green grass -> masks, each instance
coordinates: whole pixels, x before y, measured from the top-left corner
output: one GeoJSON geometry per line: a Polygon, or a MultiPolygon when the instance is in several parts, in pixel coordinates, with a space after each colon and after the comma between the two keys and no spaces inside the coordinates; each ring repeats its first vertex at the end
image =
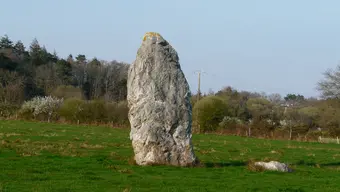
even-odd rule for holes
{"type": "Polygon", "coordinates": [[[193,168],[184,168],[165,166],[154,166],[144,167],[131,164],[133,154],[128,130],[110,128],[106,127],[65,125],[16,121],[0,121],[0,191],[22,192],[27,191],[44,191],[48,192],[57,191],[63,192],[72,191],[96,191],[100,192],[113,191],[167,191],[171,192],[180,191],[261,191],[282,192],[293,191],[297,192],[306,191],[340,191],[340,145],[334,144],[304,143],[293,141],[275,141],[228,136],[208,135],[193,135],[193,141],[195,148],[195,152],[204,166],[193,168]],[[247,161],[252,160],[264,160],[273,159],[290,164],[295,171],[291,173],[267,172],[255,172],[247,169],[247,161]]]}

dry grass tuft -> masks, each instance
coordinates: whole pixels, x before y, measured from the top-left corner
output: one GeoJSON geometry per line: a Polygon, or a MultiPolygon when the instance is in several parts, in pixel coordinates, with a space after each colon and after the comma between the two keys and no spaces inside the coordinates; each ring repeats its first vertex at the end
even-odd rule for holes
{"type": "Polygon", "coordinates": [[[1,145],[4,145],[6,148],[6,145],[10,142],[7,140],[1,140],[1,145]]]}
{"type": "Polygon", "coordinates": [[[261,161],[266,162],[275,161],[279,161],[279,160],[278,156],[277,158],[271,157],[265,157],[261,159],[261,161]]]}
{"type": "Polygon", "coordinates": [[[118,172],[121,173],[127,174],[131,174],[134,172],[132,170],[128,169],[119,169],[118,172]]]}
{"type": "Polygon", "coordinates": [[[122,169],[117,166],[113,165],[109,165],[105,168],[111,169],[110,170],[125,174],[131,174],[134,172],[132,170],[124,168],[122,169]]]}
{"type": "Polygon", "coordinates": [[[42,134],[39,136],[46,137],[55,137],[59,136],[59,135],[55,133],[52,133],[48,134],[42,134]]]}
{"type": "Polygon", "coordinates": [[[212,148],[208,150],[199,150],[199,153],[204,154],[209,154],[217,152],[216,151],[216,150],[212,148]]]}
{"type": "Polygon", "coordinates": [[[126,188],[122,191],[125,192],[131,192],[131,188],[126,188]]]}
{"type": "Polygon", "coordinates": [[[28,152],[24,152],[21,154],[20,155],[24,157],[37,156],[38,156],[41,154],[35,151],[26,151],[28,152]]]}
{"type": "Polygon", "coordinates": [[[83,144],[80,144],[80,148],[89,149],[101,149],[105,147],[103,146],[98,144],[94,145],[89,144],[85,143],[81,143],[83,144]]]}
{"type": "Polygon", "coordinates": [[[130,157],[128,160],[128,164],[131,165],[137,165],[136,161],[134,157],[134,156],[130,157]]]}
{"type": "Polygon", "coordinates": [[[280,150],[274,150],[270,151],[270,153],[275,154],[284,155],[284,150],[278,149],[280,150]]]}
{"type": "Polygon", "coordinates": [[[247,169],[254,172],[263,172],[266,170],[261,166],[255,165],[255,161],[253,160],[249,160],[247,164],[247,169]]]}
{"type": "Polygon", "coordinates": [[[0,136],[10,137],[11,136],[19,136],[23,134],[15,133],[0,133],[0,136]]]}

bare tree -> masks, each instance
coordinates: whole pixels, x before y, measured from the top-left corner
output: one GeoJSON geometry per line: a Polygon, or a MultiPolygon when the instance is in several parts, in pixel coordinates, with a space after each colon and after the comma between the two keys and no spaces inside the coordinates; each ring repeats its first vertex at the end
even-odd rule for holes
{"type": "Polygon", "coordinates": [[[103,68],[100,64],[100,66],[88,66],[86,72],[87,70],[87,73],[91,88],[91,98],[94,99],[99,99],[103,94],[103,68]]]}
{"type": "Polygon", "coordinates": [[[317,90],[320,91],[323,98],[335,98],[339,99],[340,97],[340,65],[338,65],[335,70],[328,69],[327,71],[323,73],[324,77],[324,79],[318,82],[317,85],[317,90]]]}
{"type": "Polygon", "coordinates": [[[0,102],[19,103],[23,102],[24,100],[24,78],[18,74],[18,73],[0,69],[0,102]]]}
{"type": "Polygon", "coordinates": [[[44,65],[42,65],[37,67],[35,73],[35,84],[39,87],[43,88],[46,94],[47,93],[51,93],[54,89],[60,85],[62,85],[62,82],[60,78],[59,79],[56,73],[56,69],[55,64],[51,63],[48,64],[44,65]]]}
{"type": "Polygon", "coordinates": [[[129,65],[127,64],[115,61],[108,62],[106,61],[94,59],[85,65],[75,64],[73,66],[73,75],[74,81],[77,85],[81,86],[86,82],[88,85],[89,97],[92,99],[99,99],[103,98],[107,101],[117,101],[124,100],[126,96],[127,92],[126,84],[127,76],[129,65]]]}
{"type": "Polygon", "coordinates": [[[108,65],[110,66],[106,66],[106,68],[104,78],[105,92],[104,97],[106,101],[110,101],[114,100],[114,91],[117,81],[117,75],[116,77],[117,71],[117,66],[113,65],[108,65]]]}
{"type": "Polygon", "coordinates": [[[71,84],[78,86],[80,86],[84,84],[85,74],[85,64],[81,64],[75,63],[76,64],[72,64],[72,69],[73,83],[71,84]]]}
{"type": "Polygon", "coordinates": [[[281,95],[277,93],[273,93],[275,94],[271,94],[267,96],[267,98],[271,103],[276,104],[280,104],[283,100],[281,95]]]}
{"type": "Polygon", "coordinates": [[[120,63],[114,61],[109,64],[105,66],[104,75],[103,74],[104,80],[104,87],[105,91],[104,96],[105,100],[110,101],[118,101],[124,99],[124,98],[126,94],[126,87],[124,84],[124,80],[128,79],[127,78],[128,65],[120,63]]]}
{"type": "Polygon", "coordinates": [[[287,110],[285,112],[285,118],[287,125],[289,129],[289,140],[292,140],[293,136],[293,132],[296,131],[295,128],[300,125],[304,123],[306,117],[305,116],[303,113],[301,113],[297,107],[289,107],[291,108],[287,108],[287,110]]]}

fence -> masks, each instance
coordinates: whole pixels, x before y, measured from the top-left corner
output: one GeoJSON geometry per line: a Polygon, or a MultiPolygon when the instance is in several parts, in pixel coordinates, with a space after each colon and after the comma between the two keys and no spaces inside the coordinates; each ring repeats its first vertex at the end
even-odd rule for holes
{"type": "Polygon", "coordinates": [[[339,138],[338,137],[336,138],[323,138],[320,136],[319,135],[318,142],[323,143],[333,143],[340,144],[339,138]]]}

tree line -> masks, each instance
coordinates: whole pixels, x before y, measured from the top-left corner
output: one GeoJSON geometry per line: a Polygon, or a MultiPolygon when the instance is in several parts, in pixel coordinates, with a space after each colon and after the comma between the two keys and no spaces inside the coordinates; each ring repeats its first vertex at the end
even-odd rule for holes
{"type": "Polygon", "coordinates": [[[102,99],[106,101],[118,102],[125,99],[126,95],[126,84],[128,64],[122,62],[98,60],[97,58],[87,59],[85,55],[79,54],[75,57],[71,54],[66,58],[60,58],[55,52],[51,53],[46,50],[45,46],[41,46],[35,38],[27,50],[24,45],[20,40],[15,43],[6,35],[0,39],[0,102],[19,104],[26,100],[29,100],[37,96],[44,96],[48,95],[61,96],[64,94],[74,94],[85,100],[102,99]]]}
{"type": "MultiPolygon", "coordinates": [[[[74,57],[71,53],[67,58],[60,58],[56,52],[50,52],[34,38],[27,49],[21,41],[14,42],[6,35],[0,38],[0,117],[7,118],[21,118],[45,121],[64,121],[76,123],[109,123],[120,122],[128,126],[127,112],[128,112],[126,99],[127,91],[126,87],[129,64],[115,61],[98,60],[97,58],[87,59],[84,54],[79,54],[74,57]]],[[[324,78],[316,84],[322,96],[322,99],[306,98],[302,95],[292,93],[285,96],[278,94],[267,95],[263,93],[259,93],[237,90],[228,86],[214,93],[192,95],[191,101],[193,108],[193,132],[203,133],[216,132],[220,133],[250,136],[294,139],[299,138],[315,138],[319,135],[333,137],[340,135],[340,65],[336,69],[324,71],[324,78]]]]}
{"type": "Polygon", "coordinates": [[[314,140],[320,136],[325,137],[336,137],[340,136],[340,65],[333,69],[329,69],[324,73],[324,78],[315,84],[317,89],[320,93],[322,98],[305,98],[303,95],[291,93],[283,97],[279,94],[254,93],[246,91],[240,91],[228,86],[215,93],[210,93],[202,98],[198,96],[192,98],[193,109],[194,129],[195,132],[216,132],[240,135],[275,138],[314,140]]]}

